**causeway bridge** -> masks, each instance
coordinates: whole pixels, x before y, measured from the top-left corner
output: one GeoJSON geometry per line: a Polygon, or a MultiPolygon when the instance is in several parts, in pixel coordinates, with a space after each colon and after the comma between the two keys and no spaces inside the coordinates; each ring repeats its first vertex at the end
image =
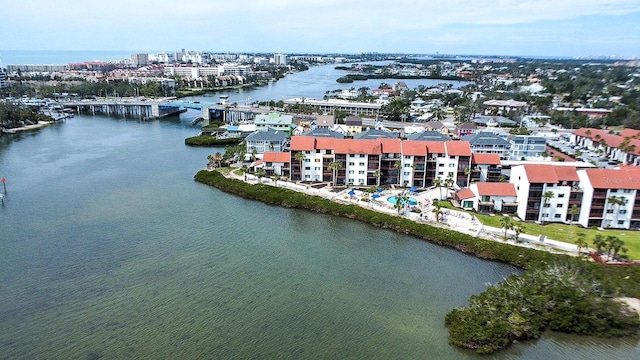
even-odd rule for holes
{"type": "Polygon", "coordinates": [[[215,103],[176,100],[175,98],[149,99],[131,98],[102,98],[104,99],[69,101],[60,103],[66,108],[74,109],[77,113],[86,112],[94,114],[102,114],[136,118],[144,120],[157,119],[177,114],[187,109],[201,110],[204,125],[208,125],[211,119],[219,119],[226,123],[247,120],[253,120],[257,114],[267,114],[271,111],[269,107],[257,107],[250,105],[242,105],[232,106],[215,103]]]}

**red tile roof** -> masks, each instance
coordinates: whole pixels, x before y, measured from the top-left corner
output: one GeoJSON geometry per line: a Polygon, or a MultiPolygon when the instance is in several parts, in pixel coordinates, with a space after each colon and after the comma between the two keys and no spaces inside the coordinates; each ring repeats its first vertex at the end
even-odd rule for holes
{"type": "Polygon", "coordinates": [[[508,196],[515,197],[517,196],[514,184],[510,183],[505,183],[483,182],[476,183],[478,188],[478,192],[480,196],[508,196]]]}
{"type": "Polygon", "coordinates": [[[306,136],[291,136],[291,143],[290,147],[292,151],[310,151],[315,149],[315,138],[306,136]]]}
{"type": "Polygon", "coordinates": [[[558,183],[564,181],[579,181],[579,179],[575,167],[565,166],[556,166],[544,164],[526,164],[524,167],[529,183],[558,183]]]}
{"type": "Polygon", "coordinates": [[[473,198],[476,196],[469,188],[465,188],[461,190],[457,192],[456,191],[455,197],[459,199],[459,200],[463,200],[471,198],[473,198]]]}
{"type": "Polygon", "coordinates": [[[265,152],[262,160],[265,162],[286,163],[290,163],[291,155],[291,153],[287,152],[265,152]]]}
{"type": "Polygon", "coordinates": [[[401,149],[401,139],[380,138],[376,140],[379,141],[381,145],[382,151],[384,153],[394,153],[398,154],[402,152],[401,149]]]}
{"type": "Polygon", "coordinates": [[[573,132],[574,135],[580,136],[588,138],[597,143],[602,142],[607,146],[613,148],[619,147],[625,140],[628,141],[628,145],[634,145],[635,149],[631,153],[635,155],[640,155],[640,139],[636,138],[632,138],[632,136],[640,137],[638,136],[639,130],[624,129],[620,135],[614,135],[600,129],[588,128],[581,128],[573,132]],[[624,139],[628,136],[628,140],[624,139]]]}
{"type": "Polygon", "coordinates": [[[402,154],[410,156],[426,156],[428,152],[427,149],[427,144],[423,141],[417,141],[407,140],[402,142],[402,154]]]}
{"type": "Polygon", "coordinates": [[[635,138],[640,139],[640,130],[632,129],[623,129],[620,134],[623,138],[626,137],[631,137],[635,138]]]}
{"type": "Polygon", "coordinates": [[[471,152],[470,145],[468,141],[448,141],[443,143],[445,147],[449,156],[471,156],[471,152]]]}
{"type": "Polygon", "coordinates": [[[497,154],[472,154],[472,163],[476,164],[493,165],[501,165],[500,156],[497,154]]]}
{"type": "Polygon", "coordinates": [[[585,171],[593,187],[597,189],[631,189],[640,190],[640,168],[636,167],[626,167],[619,169],[586,169],[585,171]]]}
{"type": "Polygon", "coordinates": [[[334,152],[337,154],[381,154],[381,143],[377,140],[366,140],[344,139],[336,139],[334,146],[334,152]]]}
{"type": "Polygon", "coordinates": [[[446,152],[445,148],[444,141],[426,141],[424,142],[427,147],[428,153],[440,153],[445,154],[446,152]]]}

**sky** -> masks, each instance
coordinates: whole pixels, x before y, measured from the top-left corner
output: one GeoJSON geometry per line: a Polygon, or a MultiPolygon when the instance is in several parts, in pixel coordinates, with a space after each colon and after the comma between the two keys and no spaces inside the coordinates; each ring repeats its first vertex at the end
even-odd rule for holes
{"type": "Polygon", "coordinates": [[[599,56],[640,57],[640,0],[358,0],[137,0],[28,0],[24,1],[0,0],[0,50],[128,50],[144,52],[189,50],[223,52],[343,53],[377,52],[382,53],[506,55],[531,56],[566,56],[570,57],[599,56]]]}

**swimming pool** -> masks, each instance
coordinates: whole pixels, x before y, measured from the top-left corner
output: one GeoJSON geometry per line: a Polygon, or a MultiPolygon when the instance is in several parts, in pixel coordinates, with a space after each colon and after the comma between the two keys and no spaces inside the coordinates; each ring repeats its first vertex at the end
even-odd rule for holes
{"type": "MultiPolygon", "coordinates": [[[[397,204],[397,197],[395,196],[391,196],[387,198],[387,201],[395,205],[397,204]]],[[[408,201],[409,203],[409,205],[416,205],[418,204],[418,200],[416,198],[412,197],[410,197],[408,201]]]]}

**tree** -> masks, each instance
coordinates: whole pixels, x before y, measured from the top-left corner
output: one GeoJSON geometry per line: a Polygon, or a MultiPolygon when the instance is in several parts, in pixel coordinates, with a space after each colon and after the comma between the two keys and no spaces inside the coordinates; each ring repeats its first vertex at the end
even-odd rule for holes
{"type": "Polygon", "coordinates": [[[573,224],[573,221],[575,221],[575,216],[579,214],[580,213],[580,209],[577,205],[573,204],[569,210],[570,217],[570,221],[567,238],[567,241],[570,242],[573,224]]]}
{"type": "Polygon", "coordinates": [[[436,178],[434,181],[434,185],[438,188],[440,192],[440,196],[438,200],[442,200],[442,190],[443,183],[441,179],[440,178],[436,178]]]}
{"type": "Polygon", "coordinates": [[[593,245],[596,247],[596,251],[599,253],[601,253],[605,247],[606,245],[606,241],[603,235],[599,234],[597,234],[592,241],[593,245]]]}
{"type": "Polygon", "coordinates": [[[549,153],[547,151],[543,151],[541,154],[541,156],[543,157],[543,161],[544,160],[547,161],[545,160],[549,157],[549,153]]]}
{"type": "Polygon", "coordinates": [[[303,162],[306,158],[306,155],[303,153],[305,152],[299,151],[301,152],[297,152],[294,156],[294,159],[300,162],[300,180],[303,180],[303,162]]]}
{"type": "Polygon", "coordinates": [[[278,187],[277,186],[277,181],[281,179],[281,176],[277,174],[274,174],[271,178],[274,182],[274,186],[278,187]]]}
{"type": "Polygon", "coordinates": [[[265,176],[265,174],[263,170],[261,169],[259,169],[255,171],[255,176],[258,178],[259,182],[260,184],[261,182],[261,178],[265,176]]]}
{"type": "Polygon", "coordinates": [[[585,238],[587,234],[583,233],[578,233],[577,235],[578,237],[575,242],[575,244],[578,248],[578,252],[579,256],[581,254],[581,250],[582,248],[586,248],[588,245],[588,244],[585,238]]]}
{"type": "MultiPolygon", "coordinates": [[[[549,207],[548,204],[549,206],[550,199],[554,198],[555,194],[555,193],[551,191],[547,191],[542,195],[543,203],[543,209],[549,207]]],[[[550,212],[548,209],[546,212],[548,218],[550,214],[550,212]]],[[[543,223],[547,221],[543,220],[543,223]]],[[[543,214],[545,213],[543,210],[543,214]]],[[[543,218],[544,220],[544,215],[543,218]]]]}
{"type": "Polygon", "coordinates": [[[409,200],[409,196],[406,191],[402,191],[400,194],[396,195],[396,202],[394,206],[397,210],[399,215],[401,211],[405,206],[406,206],[409,200]]]}
{"type": "Polygon", "coordinates": [[[501,228],[505,229],[504,230],[504,234],[503,238],[505,242],[507,239],[507,231],[513,229],[514,225],[510,216],[503,216],[500,220],[501,228]]]}
{"type": "Polygon", "coordinates": [[[333,186],[336,186],[337,176],[337,171],[343,168],[343,166],[342,162],[336,161],[334,161],[328,164],[328,170],[332,171],[333,177],[333,186]]]}
{"type": "Polygon", "coordinates": [[[466,169],[465,167],[464,173],[467,177],[467,185],[465,186],[469,187],[470,185],[470,179],[471,173],[471,169],[467,167],[466,169]]]}
{"type": "Polygon", "coordinates": [[[518,242],[519,240],[519,235],[523,233],[525,229],[523,228],[525,227],[520,224],[515,224],[513,227],[513,228],[515,235],[515,241],[518,242]]]}
{"type": "Polygon", "coordinates": [[[612,250],[614,251],[613,256],[614,257],[615,257],[624,244],[624,241],[620,240],[619,238],[615,236],[610,235],[606,237],[607,256],[610,261],[612,253],[611,255],[612,250]]]}
{"type": "Polygon", "coordinates": [[[398,185],[402,185],[401,180],[402,165],[402,161],[400,160],[396,160],[393,166],[398,172],[398,185]]]}
{"type": "Polygon", "coordinates": [[[247,174],[249,169],[247,165],[243,165],[241,168],[242,171],[244,175],[244,181],[248,180],[247,179],[247,174]]]}
{"type": "Polygon", "coordinates": [[[438,200],[434,200],[433,204],[434,208],[432,209],[432,213],[433,211],[437,224],[440,220],[440,218],[443,214],[440,203],[438,200]]]}
{"type": "Polygon", "coordinates": [[[621,206],[625,206],[627,204],[627,200],[625,197],[621,196],[612,196],[607,199],[607,200],[609,204],[613,205],[616,209],[614,220],[617,223],[621,206]]]}
{"type": "Polygon", "coordinates": [[[380,182],[381,172],[378,168],[377,170],[375,170],[373,174],[376,179],[376,186],[380,187],[380,182]]]}

